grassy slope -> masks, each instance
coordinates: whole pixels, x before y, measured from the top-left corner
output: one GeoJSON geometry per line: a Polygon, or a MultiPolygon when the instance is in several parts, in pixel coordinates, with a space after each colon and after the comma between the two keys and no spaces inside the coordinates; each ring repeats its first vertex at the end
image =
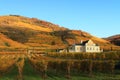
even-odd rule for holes
{"type": "MultiPolygon", "coordinates": [[[[70,30],[48,22],[41,20],[39,20],[35,18],[29,18],[16,15],[12,16],[0,16],[0,30],[1,34],[5,35],[9,38],[13,40],[15,42],[16,40],[16,45],[20,46],[21,47],[20,43],[21,43],[28,46],[36,46],[48,48],[64,48],[68,46],[66,45],[71,45],[75,43],[80,43],[81,40],[86,40],[90,39],[94,41],[95,43],[99,44],[102,48],[111,49],[111,46],[117,47],[111,44],[107,41],[93,36],[88,33],[84,32],[85,31],[75,30],[70,30]]],[[[14,44],[15,43],[11,43],[12,46],[10,47],[14,47],[14,44]]],[[[10,42],[11,41],[8,41],[6,42],[10,44],[10,42]]]]}
{"type": "MultiPolygon", "coordinates": [[[[28,46],[40,46],[47,47],[51,47],[50,45],[52,44],[50,43],[60,44],[57,46],[64,46],[63,42],[61,41],[60,37],[58,37],[50,35],[51,33],[51,31],[56,30],[60,30],[60,29],[64,30],[66,28],[59,28],[58,25],[55,25],[51,23],[47,24],[49,23],[41,20],[42,21],[40,21],[34,18],[29,18],[17,16],[1,16],[0,19],[0,32],[5,35],[11,39],[20,43],[22,43],[28,46]]],[[[57,47],[56,45],[53,46],[57,47]]]]}
{"type": "Polygon", "coordinates": [[[112,36],[111,36],[107,38],[104,38],[107,40],[116,45],[120,46],[120,34],[112,36]]]}
{"type": "Polygon", "coordinates": [[[6,36],[0,33],[0,47],[2,48],[9,47],[7,48],[12,47],[18,48],[19,47],[25,48],[26,46],[22,44],[12,40],[6,36]]]}

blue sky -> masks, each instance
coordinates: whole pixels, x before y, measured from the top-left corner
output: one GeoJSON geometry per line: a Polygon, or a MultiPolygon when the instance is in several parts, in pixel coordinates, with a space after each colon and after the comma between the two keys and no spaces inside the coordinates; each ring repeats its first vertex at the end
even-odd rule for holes
{"type": "Polygon", "coordinates": [[[100,37],[106,37],[117,34],[120,34],[120,0],[1,0],[0,3],[0,15],[6,15],[13,14],[25,16],[30,17],[30,18],[33,17],[47,21],[63,26],[67,28],[72,29],[82,30],[87,32],[95,36],[100,37]]]}

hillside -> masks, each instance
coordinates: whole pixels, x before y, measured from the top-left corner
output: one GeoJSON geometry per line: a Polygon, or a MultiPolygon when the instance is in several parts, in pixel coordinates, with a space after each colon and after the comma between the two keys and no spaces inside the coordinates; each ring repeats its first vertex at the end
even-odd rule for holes
{"type": "Polygon", "coordinates": [[[81,40],[86,40],[90,39],[94,41],[95,43],[99,44],[102,48],[107,49],[111,49],[111,46],[116,48],[116,46],[112,45],[110,42],[100,38],[95,37],[88,33],[81,30],[71,30],[49,22],[41,20],[34,18],[30,18],[17,15],[11,15],[7,16],[0,16],[0,31],[1,35],[0,36],[3,35],[3,37],[1,37],[1,39],[5,38],[10,39],[2,44],[9,44],[12,46],[4,45],[0,44],[0,46],[9,47],[16,47],[11,45],[15,45],[14,44],[18,45],[17,47],[25,46],[30,47],[39,47],[47,49],[56,49],[65,48],[75,43],[80,43],[81,40]],[[12,41],[16,43],[12,43],[9,41],[12,41]]]}
{"type": "Polygon", "coordinates": [[[22,44],[12,40],[13,39],[10,39],[6,36],[0,33],[0,48],[11,47],[18,48],[22,47],[20,48],[25,48],[26,46],[22,44]]]}
{"type": "Polygon", "coordinates": [[[120,46],[120,34],[112,36],[111,36],[105,39],[111,42],[113,44],[120,46]]]}

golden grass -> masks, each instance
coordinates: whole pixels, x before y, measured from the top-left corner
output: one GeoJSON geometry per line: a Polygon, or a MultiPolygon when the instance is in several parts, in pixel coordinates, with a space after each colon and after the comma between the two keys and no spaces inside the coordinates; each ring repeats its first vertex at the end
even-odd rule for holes
{"type": "MultiPolygon", "coordinates": [[[[64,28],[63,28],[58,25],[57,25],[44,21],[32,18],[30,18],[19,16],[0,16],[0,21],[1,31],[3,27],[3,29],[6,30],[2,32],[7,32],[7,30],[9,35],[9,31],[6,28],[4,29],[4,27],[11,27],[11,29],[14,28],[18,28],[18,31],[20,28],[21,33],[25,33],[21,36],[22,39],[22,37],[27,40],[23,40],[23,41],[27,41],[23,44],[19,43],[15,41],[11,40],[6,36],[1,34],[0,37],[1,38],[0,41],[0,47],[5,47],[5,43],[7,43],[8,47],[10,44],[10,47],[25,47],[25,45],[30,46],[36,47],[37,46],[51,48],[64,48],[68,46],[65,43],[64,45],[64,41],[67,41],[69,44],[68,45],[71,45],[75,43],[80,43],[81,40],[86,40],[90,39],[94,41],[94,42],[98,44],[104,49],[108,49],[110,50],[112,45],[113,46],[110,42],[100,38],[93,36],[90,34],[86,32],[79,30],[70,30],[70,33],[64,35],[68,38],[66,38],[63,40],[62,41],[60,34],[59,36],[55,36],[54,32],[52,35],[50,34],[53,30],[56,31],[57,29],[59,33],[59,30],[68,30],[64,28]],[[26,38],[24,38],[24,37],[28,36],[26,35],[30,35],[26,38]],[[32,32],[35,33],[35,34],[34,36],[32,33],[32,32]],[[40,32],[46,32],[44,33],[39,33],[40,32]],[[71,35],[74,37],[69,37],[71,35]],[[36,32],[37,32],[38,32],[37,35],[36,32]],[[30,33],[31,31],[31,34],[28,33],[30,33]],[[47,33],[49,34],[44,34],[47,33]]],[[[115,48],[113,49],[115,49],[120,48],[118,47],[116,48],[116,45],[115,48]]]]}
{"type": "Polygon", "coordinates": [[[50,32],[52,31],[48,28],[45,28],[43,27],[30,24],[21,22],[14,22],[14,24],[13,22],[11,26],[15,26],[20,27],[27,28],[40,31],[50,32]]]}
{"type": "Polygon", "coordinates": [[[0,46],[2,47],[17,47],[15,48],[20,47],[25,48],[26,46],[22,44],[17,42],[10,39],[6,36],[2,34],[0,34],[0,46]],[[6,45],[6,43],[9,45],[9,46],[6,45]]]}

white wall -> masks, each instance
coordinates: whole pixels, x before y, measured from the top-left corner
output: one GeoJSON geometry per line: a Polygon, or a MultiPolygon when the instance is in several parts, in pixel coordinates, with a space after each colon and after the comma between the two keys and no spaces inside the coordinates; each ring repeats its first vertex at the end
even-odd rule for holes
{"type": "Polygon", "coordinates": [[[87,51],[84,52],[100,52],[100,47],[98,46],[85,46],[85,50],[87,51]]]}
{"type": "Polygon", "coordinates": [[[75,47],[75,52],[84,52],[85,50],[85,48],[83,46],[77,45],[75,47]]]}
{"type": "Polygon", "coordinates": [[[74,45],[74,47],[73,45],[71,49],[69,49],[69,52],[101,52],[100,47],[98,46],[86,46],[74,45]]]}

